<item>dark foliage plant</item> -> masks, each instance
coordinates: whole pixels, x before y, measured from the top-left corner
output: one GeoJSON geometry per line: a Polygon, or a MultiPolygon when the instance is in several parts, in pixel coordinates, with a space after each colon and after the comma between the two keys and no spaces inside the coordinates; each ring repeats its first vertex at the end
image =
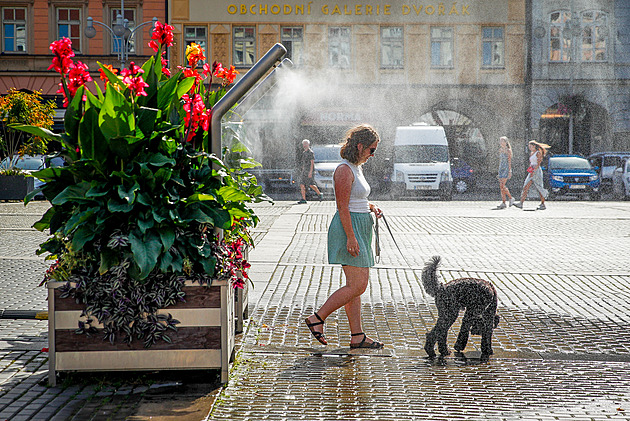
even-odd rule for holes
{"type": "Polygon", "coordinates": [[[141,68],[132,63],[118,75],[113,67],[100,64],[101,77],[105,82],[104,92],[95,84],[95,95],[84,84],[91,79],[84,64],[70,60],[73,54],[66,38],[50,45],[55,55],[52,66],[62,75],[61,90],[66,99],[65,132],[58,135],[40,127],[17,125],[11,127],[61,142],[66,166],[41,170],[34,174],[46,184],[26,198],[26,203],[40,191],[52,206],[34,226],[40,230],[49,230],[50,238],[40,246],[39,254],[47,253],[54,262],[44,280],[63,282],[62,297],[74,299],[85,306],[76,333],[89,335],[100,334],[109,342],[141,340],[147,348],[159,341],[170,342],[178,321],[158,311],[185,300],[184,281],[191,280],[210,286],[214,279],[227,280],[235,287],[242,287],[247,278],[248,264],[242,251],[252,244],[248,229],[259,221],[248,204],[268,199],[246,169],[257,164],[252,161],[238,158],[243,148],[236,135],[231,138],[232,149],[225,149],[223,159],[209,152],[208,128],[212,106],[220,99],[235,76],[233,68],[227,71],[217,62],[212,70],[205,66],[201,75],[196,66],[204,53],[198,47],[187,51],[189,66],[172,75],[164,65],[163,52],[172,39],[169,25],[157,25],[152,43],[156,53],[141,68]],[[219,89],[210,91],[202,82],[207,75],[224,80],[219,89]]]}

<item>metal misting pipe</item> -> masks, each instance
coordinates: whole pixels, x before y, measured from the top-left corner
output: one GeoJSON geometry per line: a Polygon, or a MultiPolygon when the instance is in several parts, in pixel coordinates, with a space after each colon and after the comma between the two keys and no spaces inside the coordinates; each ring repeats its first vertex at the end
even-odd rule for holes
{"type": "Polygon", "coordinates": [[[278,71],[281,69],[289,69],[293,67],[293,62],[288,58],[284,58],[280,64],[271,72],[265,78],[246,94],[234,109],[232,114],[236,117],[242,116],[245,114],[277,83],[278,75],[278,71]]]}
{"type": "Polygon", "coordinates": [[[221,156],[221,141],[222,131],[221,122],[222,118],[237,102],[241,98],[255,85],[257,81],[263,77],[267,71],[273,67],[287,52],[286,48],[280,43],[276,43],[239,81],[235,83],[232,87],[215,105],[212,110],[210,134],[211,135],[210,152],[214,153],[218,156],[221,156]]]}

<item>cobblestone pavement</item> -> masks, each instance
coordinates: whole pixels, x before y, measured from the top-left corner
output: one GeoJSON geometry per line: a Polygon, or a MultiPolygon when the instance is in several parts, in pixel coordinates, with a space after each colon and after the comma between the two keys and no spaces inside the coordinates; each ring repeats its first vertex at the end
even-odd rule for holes
{"type": "MultiPolygon", "coordinates": [[[[86,381],[49,388],[43,383],[47,375],[46,321],[0,319],[0,420],[227,420],[348,420],[486,419],[491,420],[630,420],[630,205],[622,202],[550,202],[547,211],[491,210],[495,202],[380,202],[402,251],[402,255],[381,223],[380,235],[383,252],[363,299],[364,330],[387,344],[383,351],[349,351],[349,327],[342,309],[326,320],[327,348],[315,343],[302,321],[344,281],[340,267],[326,264],[326,229],[335,209],[332,201],[299,205],[287,202],[255,205],[261,221],[253,233],[257,247],[251,252],[253,287],[250,298],[250,318],[246,332],[240,336],[238,352],[229,383],[223,389],[185,385],[164,379],[121,384],[86,381]],[[442,256],[441,276],[447,281],[465,275],[489,279],[498,287],[501,322],[493,337],[495,354],[488,363],[479,362],[479,339],[472,336],[465,357],[428,361],[422,347],[425,334],[435,323],[436,310],[431,298],[425,295],[418,280],[423,262],[436,253],[442,256]]],[[[0,203],[0,278],[4,293],[0,295],[0,309],[46,309],[45,290],[37,286],[48,264],[33,252],[46,235],[29,228],[46,207],[42,202],[27,206],[0,203]]],[[[459,326],[456,322],[448,339],[451,348],[459,326]]]]}

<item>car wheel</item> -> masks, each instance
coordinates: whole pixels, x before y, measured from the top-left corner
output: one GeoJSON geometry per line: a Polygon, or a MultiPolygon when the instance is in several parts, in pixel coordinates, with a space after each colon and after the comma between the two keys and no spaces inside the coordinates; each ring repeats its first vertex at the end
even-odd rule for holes
{"type": "Polygon", "coordinates": [[[459,193],[463,193],[467,191],[470,188],[466,180],[460,179],[461,180],[456,180],[454,183],[455,190],[459,193]]]}
{"type": "Polygon", "coordinates": [[[590,200],[599,201],[601,198],[601,194],[599,193],[591,193],[590,196],[590,200]]]}

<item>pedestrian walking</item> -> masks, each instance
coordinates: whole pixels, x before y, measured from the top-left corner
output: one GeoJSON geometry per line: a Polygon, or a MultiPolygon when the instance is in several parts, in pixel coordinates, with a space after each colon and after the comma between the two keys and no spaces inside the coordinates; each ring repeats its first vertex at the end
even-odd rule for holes
{"type": "Polygon", "coordinates": [[[303,150],[301,158],[301,165],[300,188],[302,198],[298,203],[302,204],[307,203],[306,198],[306,190],[307,186],[314,190],[320,201],[323,199],[323,195],[318,188],[313,178],[314,170],[314,154],[310,146],[310,142],[307,138],[302,141],[303,150]]]}
{"type": "Polygon", "coordinates": [[[374,213],[378,219],[382,216],[381,210],[369,202],[370,187],[363,174],[362,166],[376,151],[380,140],[378,134],[371,126],[363,124],[349,130],[340,152],[343,159],[336,169],[333,176],[333,184],[337,209],[328,230],[328,261],[332,264],[341,264],[346,280],[346,284],[333,293],[319,309],[305,320],[312,334],[321,344],[328,345],[324,333],[324,322],[329,315],[341,307],[345,308],[351,332],[350,347],[380,349],[385,345],[368,337],[363,331],[361,321],[361,296],[367,288],[369,277],[369,269],[375,264],[372,249],[373,220],[370,212],[374,213]]]}
{"type": "Polygon", "coordinates": [[[497,179],[498,177],[502,203],[496,207],[499,209],[504,209],[507,207],[506,203],[506,199],[509,199],[509,206],[513,205],[515,201],[506,185],[507,181],[512,177],[512,149],[509,140],[506,136],[500,137],[499,160],[499,165],[497,179]]]}
{"type": "Polygon", "coordinates": [[[529,166],[527,169],[528,174],[525,180],[520,202],[515,202],[514,206],[523,209],[523,203],[527,197],[530,188],[533,186],[540,198],[541,202],[537,209],[542,210],[546,210],[545,200],[549,192],[543,187],[543,175],[541,165],[543,159],[550,147],[549,145],[532,140],[527,144],[530,151],[529,166]]]}

